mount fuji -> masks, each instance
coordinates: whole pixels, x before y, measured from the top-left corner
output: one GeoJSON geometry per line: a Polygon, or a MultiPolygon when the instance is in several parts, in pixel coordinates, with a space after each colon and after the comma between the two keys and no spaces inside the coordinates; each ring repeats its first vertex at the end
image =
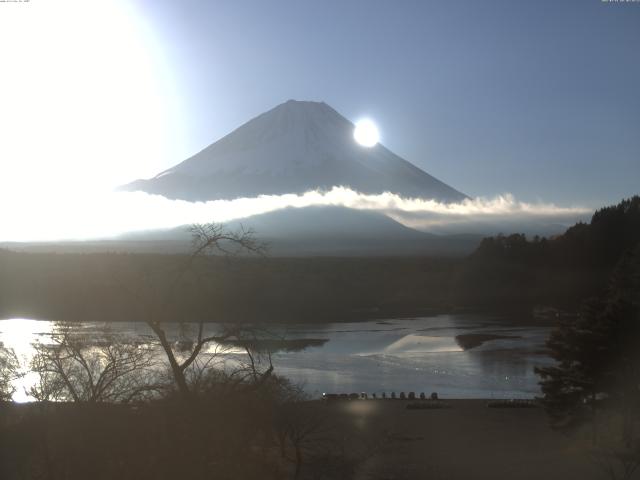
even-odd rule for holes
{"type": "Polygon", "coordinates": [[[335,186],[344,186],[365,194],[391,192],[405,197],[431,199],[445,202],[462,201],[467,196],[435,178],[409,162],[396,155],[380,144],[368,148],[358,145],[353,138],[354,124],[323,102],[299,101],[290,100],[251,120],[195,155],[150,179],[137,180],[119,188],[128,191],[140,191],[188,201],[201,201],[293,193],[300,194],[310,190],[328,190],[335,186]]]}

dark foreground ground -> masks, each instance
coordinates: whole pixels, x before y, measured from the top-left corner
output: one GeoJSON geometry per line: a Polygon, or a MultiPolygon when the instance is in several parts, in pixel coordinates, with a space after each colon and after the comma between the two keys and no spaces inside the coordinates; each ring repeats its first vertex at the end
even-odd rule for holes
{"type": "Polygon", "coordinates": [[[421,410],[407,410],[405,401],[336,401],[325,406],[331,417],[346,431],[358,431],[375,451],[375,438],[380,440],[377,452],[365,461],[362,478],[419,479],[587,479],[608,478],[594,463],[593,459],[570,438],[549,428],[545,412],[542,408],[487,408],[487,402],[482,400],[454,400],[445,402],[452,408],[421,410]],[[365,477],[364,470],[377,473],[365,477]]]}
{"type": "Polygon", "coordinates": [[[409,410],[404,400],[346,400],[301,402],[273,410],[262,400],[238,397],[185,405],[180,403],[134,408],[124,406],[65,404],[3,405],[0,440],[0,479],[154,479],[199,478],[268,480],[273,479],[377,480],[388,479],[610,479],[589,453],[588,445],[550,429],[543,408],[489,408],[484,400],[444,400],[450,408],[409,410]]]}

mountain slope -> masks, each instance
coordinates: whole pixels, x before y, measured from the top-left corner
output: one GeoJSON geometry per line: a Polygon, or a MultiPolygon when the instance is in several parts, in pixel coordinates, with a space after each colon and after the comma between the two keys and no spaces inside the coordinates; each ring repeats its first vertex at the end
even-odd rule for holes
{"type": "MultiPolygon", "coordinates": [[[[313,206],[302,208],[288,208],[244,218],[226,223],[228,229],[237,230],[241,228],[254,230],[257,239],[267,243],[269,256],[317,256],[436,255],[456,256],[470,253],[479,244],[480,236],[438,236],[411,229],[378,212],[349,209],[344,207],[325,207],[313,206]]],[[[145,232],[125,237],[148,240],[155,239],[162,241],[167,240],[188,239],[186,227],[180,227],[167,232],[145,232]]]]}
{"type": "Polygon", "coordinates": [[[228,227],[232,229],[242,226],[254,229],[258,236],[267,238],[316,239],[320,240],[346,238],[365,241],[372,240],[424,240],[434,236],[407,227],[384,215],[376,212],[351,209],[344,207],[328,207],[312,206],[303,208],[287,208],[267,213],[252,216],[242,219],[228,222],[228,227]]]}
{"type": "MultiPolygon", "coordinates": [[[[302,208],[288,208],[228,222],[225,227],[233,231],[241,228],[254,230],[256,239],[268,245],[268,256],[282,257],[295,256],[395,256],[424,255],[462,256],[471,253],[478,245],[482,237],[478,235],[433,235],[409,228],[378,212],[349,209],[345,207],[327,207],[314,206],[302,208]]],[[[7,248],[19,251],[68,253],[74,252],[182,253],[189,253],[193,247],[189,229],[187,225],[169,229],[133,232],[111,239],[75,242],[18,243],[0,244],[0,248],[7,248]]]]}
{"type": "Polygon", "coordinates": [[[396,155],[380,144],[370,148],[361,147],[353,139],[353,124],[325,103],[290,100],[253,119],[192,157],[148,180],[138,180],[120,188],[127,190],[139,190],[175,199],[198,201],[252,197],[264,194],[302,193],[313,189],[329,189],[334,186],[346,186],[363,193],[373,194],[388,191],[407,197],[431,198],[448,202],[459,201],[467,197],[396,155]]]}

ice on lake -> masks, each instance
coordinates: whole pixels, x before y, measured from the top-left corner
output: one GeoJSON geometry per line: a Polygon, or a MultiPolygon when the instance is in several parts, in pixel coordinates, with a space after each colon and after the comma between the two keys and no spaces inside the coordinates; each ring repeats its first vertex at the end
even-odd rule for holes
{"type": "MultiPolygon", "coordinates": [[[[272,358],[276,373],[301,384],[311,396],[318,397],[324,392],[340,393],[363,392],[437,392],[441,397],[458,398],[530,398],[540,393],[533,367],[552,363],[543,348],[550,327],[525,325],[517,318],[466,314],[462,315],[443,315],[406,319],[393,319],[348,323],[270,325],[268,329],[274,336],[291,342],[300,348],[281,348],[273,353],[272,358]],[[464,343],[455,338],[461,335],[469,335],[481,339],[478,346],[463,348],[464,343]]],[[[19,319],[0,320],[0,340],[5,348],[13,348],[23,365],[27,365],[33,352],[32,343],[46,340],[54,327],[54,322],[19,319]]],[[[153,335],[144,323],[111,323],[114,332],[137,341],[153,341],[153,335]]],[[[24,401],[24,384],[34,380],[28,376],[23,378],[15,399],[24,401]]],[[[79,327],[89,335],[101,325],[86,323],[79,327]]],[[[179,329],[174,325],[169,328],[170,335],[177,337],[179,329]]],[[[221,326],[207,323],[207,330],[212,333],[221,326]]],[[[230,351],[229,355],[238,355],[238,351],[230,351]]]]}

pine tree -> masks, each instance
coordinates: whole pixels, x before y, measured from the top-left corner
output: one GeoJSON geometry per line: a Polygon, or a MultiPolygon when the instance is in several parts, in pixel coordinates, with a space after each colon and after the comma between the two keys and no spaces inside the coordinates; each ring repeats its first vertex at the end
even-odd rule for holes
{"type": "MultiPolygon", "coordinates": [[[[624,428],[632,428],[638,408],[640,377],[640,243],[635,249],[627,252],[620,260],[612,276],[608,290],[602,298],[585,302],[577,319],[564,319],[551,334],[546,344],[557,364],[553,366],[535,369],[541,379],[542,401],[557,427],[566,427],[580,423],[590,418],[594,420],[598,399],[606,399],[608,405],[619,409],[625,416],[624,428]]],[[[625,431],[625,436],[629,442],[633,433],[625,431]]]]}
{"type": "Polygon", "coordinates": [[[604,305],[602,301],[596,299],[585,302],[577,319],[573,318],[564,319],[551,334],[547,342],[551,355],[558,363],[554,366],[537,368],[536,372],[542,379],[540,383],[543,396],[543,403],[556,426],[569,426],[585,420],[593,412],[587,405],[593,405],[599,394],[605,390],[610,373],[607,366],[612,355],[608,340],[610,333],[607,323],[602,316],[604,305]]]}

